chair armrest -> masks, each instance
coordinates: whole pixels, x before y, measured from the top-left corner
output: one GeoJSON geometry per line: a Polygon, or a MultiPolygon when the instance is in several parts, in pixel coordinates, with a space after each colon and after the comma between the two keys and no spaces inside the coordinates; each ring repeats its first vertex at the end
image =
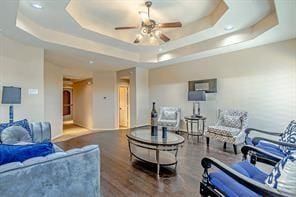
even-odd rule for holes
{"type": "Polygon", "coordinates": [[[282,196],[284,195],[282,195],[276,190],[268,186],[253,180],[252,179],[241,174],[217,159],[210,157],[206,157],[202,159],[201,163],[206,172],[209,167],[210,169],[212,164],[213,165],[235,180],[246,187],[255,192],[263,196],[283,197],[282,196]]]}
{"type": "Polygon", "coordinates": [[[281,146],[285,146],[289,147],[294,148],[296,149],[296,144],[292,143],[285,142],[274,140],[261,137],[257,137],[253,138],[252,142],[255,146],[256,145],[262,140],[263,141],[267,141],[281,146]]]}
{"type": "Polygon", "coordinates": [[[271,135],[278,136],[282,136],[282,133],[278,133],[267,131],[257,129],[253,128],[247,128],[245,131],[245,132],[247,135],[253,131],[266,134],[271,135]]]}
{"type": "Polygon", "coordinates": [[[243,158],[246,159],[248,154],[248,153],[253,152],[251,153],[256,153],[260,154],[260,162],[274,166],[277,163],[282,159],[281,157],[268,152],[262,149],[258,148],[254,146],[248,145],[244,145],[241,149],[242,155],[243,153],[243,158]]]}
{"type": "Polygon", "coordinates": [[[268,134],[266,135],[280,136],[278,137],[282,136],[282,133],[278,133],[267,131],[262,130],[253,128],[246,128],[248,129],[244,129],[246,130],[244,131],[246,135],[245,138],[245,143],[247,139],[249,134],[252,132],[250,131],[254,131],[259,133],[268,134]]]}

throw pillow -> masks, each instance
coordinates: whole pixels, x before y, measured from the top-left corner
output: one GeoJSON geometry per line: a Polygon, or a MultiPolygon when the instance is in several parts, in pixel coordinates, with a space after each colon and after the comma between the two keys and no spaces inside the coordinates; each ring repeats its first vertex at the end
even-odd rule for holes
{"type": "MultiPolygon", "coordinates": [[[[280,141],[284,142],[291,143],[295,144],[296,142],[296,121],[294,120],[292,121],[291,121],[285,130],[280,140],[280,141]]],[[[290,152],[291,151],[296,151],[296,149],[294,148],[287,147],[283,146],[280,146],[280,147],[286,154],[290,152]]]]}
{"type": "Polygon", "coordinates": [[[177,113],[174,111],[164,111],[163,114],[163,119],[170,120],[176,120],[177,118],[177,113]]]}
{"type": "Polygon", "coordinates": [[[53,146],[54,145],[50,142],[46,143],[35,144],[21,145],[12,145],[0,144],[0,165],[1,165],[12,162],[22,162],[30,158],[41,156],[45,156],[49,154],[51,154],[55,152],[53,146]]]}
{"type": "Polygon", "coordinates": [[[283,158],[280,162],[277,163],[271,173],[267,178],[265,181],[266,184],[271,187],[276,189],[280,192],[287,196],[296,196],[296,153],[292,153],[283,158]]]}
{"type": "Polygon", "coordinates": [[[242,125],[242,123],[241,116],[224,115],[223,115],[222,118],[222,123],[221,121],[222,126],[228,127],[241,129],[242,125]]]}
{"type": "Polygon", "coordinates": [[[3,144],[15,144],[19,142],[32,142],[32,139],[27,130],[22,127],[18,126],[12,126],[5,128],[1,133],[1,140],[3,144]]]}
{"type": "Polygon", "coordinates": [[[32,134],[29,123],[27,119],[23,119],[25,120],[21,120],[11,123],[1,123],[0,126],[0,135],[2,131],[6,128],[12,126],[18,126],[22,127],[27,130],[31,137],[32,137],[32,134]]]}

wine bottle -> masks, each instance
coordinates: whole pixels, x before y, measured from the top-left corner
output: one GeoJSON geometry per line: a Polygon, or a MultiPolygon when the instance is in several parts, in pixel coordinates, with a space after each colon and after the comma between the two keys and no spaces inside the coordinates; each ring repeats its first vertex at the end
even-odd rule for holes
{"type": "Polygon", "coordinates": [[[157,136],[158,132],[158,116],[157,112],[155,108],[155,102],[153,102],[153,107],[151,113],[151,136],[157,136]]]}

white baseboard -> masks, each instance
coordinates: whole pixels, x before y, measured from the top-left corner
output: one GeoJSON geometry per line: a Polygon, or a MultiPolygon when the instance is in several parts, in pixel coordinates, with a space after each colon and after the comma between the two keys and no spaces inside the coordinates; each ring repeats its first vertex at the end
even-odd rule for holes
{"type": "Polygon", "coordinates": [[[64,133],[62,131],[62,133],[56,136],[51,138],[52,141],[58,138],[63,136],[64,133]]]}

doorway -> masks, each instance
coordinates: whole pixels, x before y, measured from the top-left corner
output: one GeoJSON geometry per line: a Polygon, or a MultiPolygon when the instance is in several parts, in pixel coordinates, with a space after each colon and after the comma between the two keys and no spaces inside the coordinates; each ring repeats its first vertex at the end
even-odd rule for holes
{"type": "Polygon", "coordinates": [[[89,131],[87,123],[89,115],[89,110],[83,110],[90,108],[87,106],[91,104],[88,99],[91,93],[91,79],[72,78],[64,77],[63,82],[63,93],[62,91],[63,97],[63,134],[64,138],[78,135],[89,131]]]}
{"type": "Polygon", "coordinates": [[[119,88],[119,127],[122,128],[129,128],[129,80],[121,80],[121,82],[119,88]]]}

